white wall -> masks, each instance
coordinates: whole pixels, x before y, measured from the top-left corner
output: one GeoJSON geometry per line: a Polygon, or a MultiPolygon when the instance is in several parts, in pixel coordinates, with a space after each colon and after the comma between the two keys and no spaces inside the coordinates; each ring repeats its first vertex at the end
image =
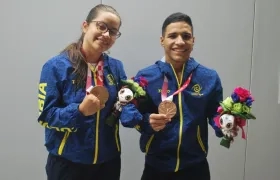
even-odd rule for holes
{"type": "Polygon", "coordinates": [[[257,121],[249,122],[246,165],[245,180],[276,180],[280,179],[280,148],[278,134],[278,129],[280,126],[280,103],[278,103],[280,79],[280,58],[279,54],[280,46],[279,44],[280,40],[279,31],[280,33],[280,23],[279,19],[280,15],[280,0],[265,0],[267,1],[257,0],[256,7],[255,26],[252,71],[252,91],[256,98],[256,102],[254,108],[255,113],[258,117],[257,121]]]}
{"type": "MultiPolygon", "coordinates": [[[[102,0],[102,3],[114,6],[119,12],[123,18],[122,35],[111,51],[111,55],[120,59],[124,62],[128,76],[133,76],[139,68],[152,64],[163,55],[159,40],[163,21],[171,13],[179,11],[189,14],[193,19],[196,41],[193,56],[201,63],[216,69],[220,74],[224,88],[224,95],[228,97],[235,86],[250,87],[256,99],[253,110],[257,117],[257,121],[250,121],[248,127],[248,141],[243,140],[240,136],[229,150],[220,146],[218,140],[211,129],[209,142],[210,148],[209,157],[212,179],[217,180],[274,180],[279,179],[280,156],[278,153],[280,149],[277,137],[277,131],[280,124],[279,118],[278,89],[279,58],[278,54],[280,25],[279,17],[280,1],[276,0],[257,1],[251,0],[216,0],[212,1],[204,0],[155,0],[151,1],[121,0],[102,0]]],[[[86,0],[82,2],[72,0],[46,1],[25,0],[27,1],[14,0],[1,3],[0,10],[0,18],[2,25],[0,31],[1,63],[1,91],[0,96],[2,129],[0,133],[0,179],[7,180],[23,179],[36,180],[46,179],[44,167],[47,153],[43,145],[44,141],[43,129],[37,122],[37,85],[42,64],[50,57],[56,54],[69,43],[77,39],[80,35],[80,26],[91,7],[101,2],[86,0]]],[[[140,179],[144,164],[144,157],[139,148],[139,134],[134,130],[121,128],[122,150],[122,180],[135,180],[140,179]]]]}

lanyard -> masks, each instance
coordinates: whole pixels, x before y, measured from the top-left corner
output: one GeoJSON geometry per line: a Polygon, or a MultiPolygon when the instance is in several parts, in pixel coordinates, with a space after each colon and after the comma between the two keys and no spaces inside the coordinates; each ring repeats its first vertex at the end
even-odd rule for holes
{"type": "MultiPolygon", "coordinates": [[[[103,67],[104,65],[103,56],[100,56],[100,57],[96,66],[97,67],[93,67],[93,65],[87,62],[86,62],[88,66],[87,71],[86,87],[86,91],[88,95],[92,89],[93,88],[92,83],[93,78],[92,77],[92,72],[95,76],[93,77],[98,77],[93,79],[96,80],[95,83],[96,86],[103,86],[103,67]]],[[[86,57],[86,54],[82,48],[80,50],[84,57],[86,57]]]]}
{"type": "Polygon", "coordinates": [[[164,80],[162,88],[161,95],[162,101],[167,100],[171,100],[171,101],[173,100],[173,96],[176,95],[181,92],[185,89],[186,89],[190,82],[192,77],[192,72],[190,75],[183,85],[184,86],[182,86],[175,92],[171,95],[167,97],[168,85],[168,80],[166,76],[164,76],[164,80]]]}
{"type": "Polygon", "coordinates": [[[94,73],[97,77],[96,81],[97,79],[96,85],[100,85],[103,86],[103,62],[101,59],[96,66],[95,68],[92,64],[88,63],[86,64],[88,64],[87,77],[87,88],[92,85],[92,73],[94,73]]]}
{"type": "Polygon", "coordinates": [[[99,86],[103,86],[103,61],[101,58],[95,68],[90,63],[86,63],[88,64],[87,76],[86,87],[86,91],[89,92],[93,88],[92,83],[93,77],[92,79],[92,74],[93,72],[96,77],[97,77],[96,80],[95,85],[99,86]]]}
{"type": "MultiPolygon", "coordinates": [[[[162,101],[167,100],[171,100],[171,101],[173,100],[173,96],[176,95],[184,90],[188,86],[190,82],[192,77],[192,72],[186,81],[181,88],[180,88],[175,92],[171,95],[167,97],[168,85],[168,80],[166,76],[164,76],[164,80],[161,93],[161,97],[162,101]]],[[[164,55],[161,59],[162,62],[166,62],[165,57],[164,55]]]]}

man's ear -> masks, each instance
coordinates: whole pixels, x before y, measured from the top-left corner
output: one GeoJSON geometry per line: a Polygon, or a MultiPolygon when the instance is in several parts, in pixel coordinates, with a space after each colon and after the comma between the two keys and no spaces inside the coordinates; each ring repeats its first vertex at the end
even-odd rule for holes
{"type": "Polygon", "coordinates": [[[193,44],[195,44],[195,37],[193,37],[193,44]]]}
{"type": "Polygon", "coordinates": [[[82,29],[83,33],[86,33],[88,29],[88,25],[89,26],[87,22],[85,20],[82,24],[82,29]]]}
{"type": "Polygon", "coordinates": [[[160,40],[161,46],[164,46],[163,40],[164,42],[164,37],[162,36],[161,35],[160,40]]]}

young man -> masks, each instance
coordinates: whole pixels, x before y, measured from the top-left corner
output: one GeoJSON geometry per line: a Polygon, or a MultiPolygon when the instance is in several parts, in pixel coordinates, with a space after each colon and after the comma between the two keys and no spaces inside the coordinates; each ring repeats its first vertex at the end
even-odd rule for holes
{"type": "Polygon", "coordinates": [[[207,160],[208,142],[208,123],[213,127],[218,137],[222,137],[223,135],[219,128],[215,126],[213,118],[215,117],[219,102],[223,100],[223,91],[220,79],[216,71],[208,68],[198,63],[194,58],[190,57],[194,44],[193,27],[191,19],[188,15],[181,13],[175,13],[167,17],[163,24],[162,29],[161,45],[164,49],[165,54],[162,60],[158,61],[154,64],[139,71],[134,79],[144,78],[148,81],[146,91],[151,102],[147,103],[143,106],[139,105],[138,110],[140,111],[143,118],[135,118],[129,121],[128,114],[134,112],[134,117],[136,109],[132,105],[124,107],[121,122],[127,127],[134,127],[141,132],[140,145],[141,151],[146,153],[145,166],[141,180],[177,180],[181,179],[194,180],[210,180],[210,174],[207,160]]]}

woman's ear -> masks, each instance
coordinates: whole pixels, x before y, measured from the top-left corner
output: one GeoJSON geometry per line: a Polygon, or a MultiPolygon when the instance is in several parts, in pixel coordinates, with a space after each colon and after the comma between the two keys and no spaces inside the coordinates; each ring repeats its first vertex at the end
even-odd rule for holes
{"type": "Polygon", "coordinates": [[[83,33],[86,33],[88,29],[89,25],[85,20],[82,24],[82,28],[81,26],[83,33]]]}

